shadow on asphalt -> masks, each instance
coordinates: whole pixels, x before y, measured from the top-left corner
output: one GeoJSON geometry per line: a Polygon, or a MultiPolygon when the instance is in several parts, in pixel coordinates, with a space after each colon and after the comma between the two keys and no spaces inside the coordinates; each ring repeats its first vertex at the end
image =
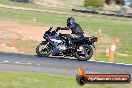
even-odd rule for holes
{"type": "Polygon", "coordinates": [[[27,60],[39,62],[49,62],[47,63],[52,62],[50,63],[54,62],[53,63],[55,62],[56,63],[60,62],[58,63],[66,63],[70,64],[68,63],[73,64],[81,64],[85,65],[83,64],[88,65],[86,64],[90,65],[94,65],[97,66],[95,65],[102,66],[106,66],[104,65],[111,66],[121,66],[125,67],[123,66],[128,67],[132,67],[132,65],[126,65],[122,64],[110,63],[103,62],[93,61],[79,61],[76,59],[71,59],[71,57],[61,57],[57,56],[49,57],[39,57],[36,55],[31,55],[16,53],[12,53],[0,52],[0,58],[2,59],[6,58],[12,60],[10,59],[15,60],[17,60],[18,59],[26,61],[27,60]]]}
{"type": "Polygon", "coordinates": [[[76,58],[70,57],[57,56],[45,57],[40,57],[36,55],[29,55],[22,53],[10,53],[4,52],[0,52],[0,56],[5,56],[3,57],[10,56],[20,57],[29,58],[34,58],[41,59],[45,58],[50,59],[58,59],[67,60],[71,60],[78,61],[76,58]]]}

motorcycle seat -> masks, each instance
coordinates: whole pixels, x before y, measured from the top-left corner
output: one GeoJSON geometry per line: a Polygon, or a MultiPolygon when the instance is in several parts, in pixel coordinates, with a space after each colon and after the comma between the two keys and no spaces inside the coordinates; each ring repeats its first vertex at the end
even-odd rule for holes
{"type": "Polygon", "coordinates": [[[89,37],[82,37],[84,38],[77,39],[73,39],[71,40],[75,43],[85,39],[89,39],[89,37]]]}

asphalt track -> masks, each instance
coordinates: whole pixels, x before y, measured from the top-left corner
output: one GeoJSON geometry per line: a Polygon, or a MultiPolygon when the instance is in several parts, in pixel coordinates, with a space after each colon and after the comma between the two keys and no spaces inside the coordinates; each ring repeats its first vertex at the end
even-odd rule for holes
{"type": "Polygon", "coordinates": [[[0,71],[12,71],[29,72],[46,73],[52,74],[65,75],[76,75],[78,66],[82,66],[89,74],[92,73],[103,73],[101,74],[109,73],[118,74],[116,73],[123,74],[130,74],[132,77],[132,65],[115,64],[113,63],[96,62],[92,61],[81,61],[73,60],[66,58],[58,57],[60,58],[54,57],[49,57],[51,58],[43,57],[39,57],[30,55],[18,54],[10,53],[6,53],[0,52],[0,71]]]}

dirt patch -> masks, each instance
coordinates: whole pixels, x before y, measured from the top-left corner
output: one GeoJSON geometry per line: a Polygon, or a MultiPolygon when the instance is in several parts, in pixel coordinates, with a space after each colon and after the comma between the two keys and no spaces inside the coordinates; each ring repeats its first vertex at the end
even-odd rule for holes
{"type": "MultiPolygon", "coordinates": [[[[42,27],[31,25],[24,24],[17,22],[1,21],[0,22],[0,46],[1,44],[0,49],[1,47],[0,51],[6,52],[4,51],[11,52],[17,52],[15,51],[20,49],[18,48],[24,47],[22,48],[28,47],[25,49],[29,49],[26,51],[30,52],[28,51],[32,51],[32,49],[35,49],[37,45],[36,46],[37,42],[40,42],[45,39],[43,39],[43,34],[50,28],[48,27],[42,27]],[[22,41],[26,41],[27,42],[22,42],[22,41]],[[16,48],[11,48],[14,47],[16,48]],[[29,44],[26,44],[27,43],[29,44]]],[[[69,34],[72,32],[70,31],[58,31],[61,33],[69,34]]]]}
{"type": "Polygon", "coordinates": [[[41,2],[44,2],[55,5],[67,8],[74,8],[78,7],[83,6],[83,4],[84,0],[44,0],[41,2]]]}
{"type": "MultiPolygon", "coordinates": [[[[43,34],[46,33],[44,32],[50,28],[48,27],[42,27],[30,25],[23,24],[16,22],[1,21],[0,22],[0,38],[15,38],[28,39],[32,40],[41,41],[43,40],[43,34]]],[[[60,33],[65,34],[69,34],[72,32],[69,30],[62,30],[64,31],[59,31],[60,33]]],[[[88,36],[86,33],[85,36],[88,36]]]]}
{"type": "Polygon", "coordinates": [[[42,37],[44,32],[49,28],[47,27],[41,27],[30,25],[21,24],[17,22],[12,22],[4,21],[0,21],[0,37],[9,38],[16,38],[29,39],[38,41],[42,41],[44,39],[42,37]]]}
{"type": "Polygon", "coordinates": [[[3,52],[12,52],[17,53],[19,51],[14,47],[10,47],[4,44],[1,44],[0,47],[0,51],[3,52]]]}
{"type": "Polygon", "coordinates": [[[71,15],[76,15],[73,13],[68,13],[59,11],[47,10],[42,9],[44,10],[36,9],[35,9],[23,7],[12,6],[0,4],[0,8],[12,9],[17,10],[30,11],[43,12],[54,13],[58,14],[71,15]]]}
{"type": "Polygon", "coordinates": [[[64,8],[64,7],[52,4],[50,4],[46,2],[33,2],[33,4],[41,5],[44,6],[56,8],[64,8]]]}
{"type": "Polygon", "coordinates": [[[36,47],[35,42],[41,42],[43,39],[43,33],[49,28],[47,27],[40,27],[32,25],[23,24],[16,22],[0,21],[0,51],[3,52],[13,52],[18,53],[20,50],[21,52],[24,47],[25,49],[25,51],[29,52],[34,50],[31,49],[35,49],[35,45],[36,47]],[[31,40],[31,44],[30,42],[31,40]],[[33,45],[34,47],[32,47],[33,45]]]}

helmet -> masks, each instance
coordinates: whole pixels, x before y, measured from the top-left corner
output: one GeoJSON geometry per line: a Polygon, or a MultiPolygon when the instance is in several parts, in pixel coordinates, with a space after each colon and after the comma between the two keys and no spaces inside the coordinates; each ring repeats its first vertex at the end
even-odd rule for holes
{"type": "Polygon", "coordinates": [[[75,21],[73,17],[69,17],[67,20],[67,26],[68,26],[74,23],[75,21]]]}

